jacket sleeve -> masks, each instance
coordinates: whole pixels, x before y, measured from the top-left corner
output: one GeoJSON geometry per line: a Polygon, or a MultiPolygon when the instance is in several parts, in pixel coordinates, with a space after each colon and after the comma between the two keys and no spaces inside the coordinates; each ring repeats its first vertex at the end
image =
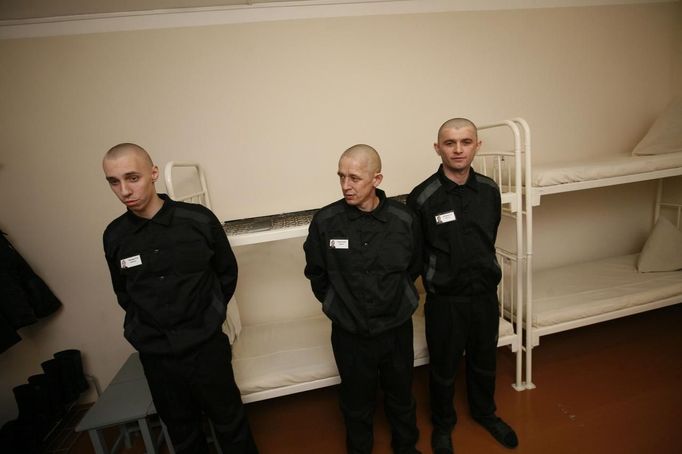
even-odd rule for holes
{"type": "Polygon", "coordinates": [[[310,280],[312,290],[315,296],[320,302],[324,301],[326,295],[330,285],[324,253],[325,249],[317,224],[314,218],[310,225],[308,236],[303,246],[305,254],[306,262],[304,273],[306,277],[310,280]]]}
{"type": "Polygon", "coordinates": [[[211,212],[211,230],[214,241],[213,245],[214,253],[212,260],[212,266],[219,280],[222,292],[224,296],[226,306],[234,294],[236,289],[238,274],[238,265],[234,254],[231,248],[226,234],[218,219],[211,212]]]}

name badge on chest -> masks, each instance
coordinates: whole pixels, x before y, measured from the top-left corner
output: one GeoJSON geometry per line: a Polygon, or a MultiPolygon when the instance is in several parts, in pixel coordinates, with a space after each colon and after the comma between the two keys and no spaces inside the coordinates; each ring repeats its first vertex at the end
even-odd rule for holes
{"type": "Polygon", "coordinates": [[[134,267],[138,266],[142,264],[142,261],[140,255],[137,255],[123,259],[120,261],[121,269],[125,269],[134,267]]]}
{"type": "Polygon", "coordinates": [[[349,240],[347,239],[330,239],[329,242],[329,248],[332,249],[348,249],[349,247],[349,240]]]}
{"type": "Polygon", "coordinates": [[[442,213],[435,216],[435,220],[437,224],[442,224],[454,221],[456,220],[456,217],[454,211],[450,211],[448,212],[442,213]]]}

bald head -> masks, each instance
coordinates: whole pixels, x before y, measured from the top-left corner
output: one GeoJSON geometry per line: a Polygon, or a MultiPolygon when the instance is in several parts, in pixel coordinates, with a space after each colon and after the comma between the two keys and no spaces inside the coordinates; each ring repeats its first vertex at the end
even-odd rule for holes
{"type": "Polygon", "coordinates": [[[453,129],[470,128],[474,131],[475,135],[474,137],[477,138],[477,128],[475,124],[471,121],[465,118],[452,118],[443,123],[440,127],[438,131],[438,142],[440,140],[443,130],[448,129],[453,129]]]}
{"type": "Polygon", "coordinates": [[[345,158],[350,158],[367,163],[367,170],[372,174],[377,174],[381,172],[381,160],[377,151],[371,146],[364,144],[356,144],[343,152],[340,158],[340,161],[345,158]]]}
{"type": "Polygon", "coordinates": [[[150,156],[145,149],[138,145],[133,143],[121,143],[116,145],[107,151],[104,157],[104,160],[118,159],[118,158],[132,154],[137,156],[143,160],[147,164],[151,167],[153,166],[153,162],[150,156]]]}
{"type": "Polygon", "coordinates": [[[376,150],[370,146],[363,144],[359,144],[351,147],[342,153],[339,161],[337,174],[339,178],[345,201],[348,205],[354,206],[365,212],[371,212],[379,203],[379,198],[376,193],[376,189],[382,180],[381,169],[381,161],[376,150]]]}

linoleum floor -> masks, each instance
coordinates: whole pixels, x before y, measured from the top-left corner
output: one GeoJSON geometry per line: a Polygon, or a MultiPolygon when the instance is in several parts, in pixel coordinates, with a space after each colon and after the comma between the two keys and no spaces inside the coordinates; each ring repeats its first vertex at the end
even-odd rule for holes
{"type": "MultiPolygon", "coordinates": [[[[511,387],[514,377],[514,355],[505,348],[499,349],[496,399],[499,415],[516,429],[520,442],[518,448],[510,450],[499,445],[468,415],[463,377],[457,380],[455,404],[460,418],[453,436],[456,453],[589,454],[605,453],[622,454],[681,454],[682,447],[682,304],[541,338],[541,343],[534,353],[534,381],[536,389],[518,392],[511,387]]],[[[336,386],[246,405],[252,429],[262,454],[344,454],[344,426],[338,407],[336,386]]],[[[427,391],[428,365],[415,369],[414,393],[417,400],[418,422],[421,433],[418,447],[424,454],[431,453],[428,396],[427,391]]],[[[375,423],[375,454],[390,453],[390,435],[379,394],[375,423]]],[[[82,434],[70,450],[70,454],[92,454],[93,450],[87,435],[82,434]]],[[[125,454],[142,454],[144,450],[139,435],[132,448],[119,451],[125,454]]]]}

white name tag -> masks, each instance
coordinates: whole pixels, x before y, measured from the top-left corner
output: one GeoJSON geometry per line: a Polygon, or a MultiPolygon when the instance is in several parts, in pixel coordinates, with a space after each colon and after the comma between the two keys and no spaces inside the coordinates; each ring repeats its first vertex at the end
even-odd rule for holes
{"type": "Polygon", "coordinates": [[[451,222],[456,220],[456,217],[453,211],[449,211],[451,212],[448,212],[436,215],[435,218],[437,224],[441,224],[451,222]]]}
{"type": "Polygon", "coordinates": [[[348,249],[349,247],[349,240],[347,239],[330,239],[329,241],[329,245],[330,249],[348,249]]]}
{"type": "Polygon", "coordinates": [[[131,268],[137,266],[141,265],[142,263],[140,255],[136,255],[128,258],[122,259],[120,263],[121,263],[121,269],[131,268]]]}

